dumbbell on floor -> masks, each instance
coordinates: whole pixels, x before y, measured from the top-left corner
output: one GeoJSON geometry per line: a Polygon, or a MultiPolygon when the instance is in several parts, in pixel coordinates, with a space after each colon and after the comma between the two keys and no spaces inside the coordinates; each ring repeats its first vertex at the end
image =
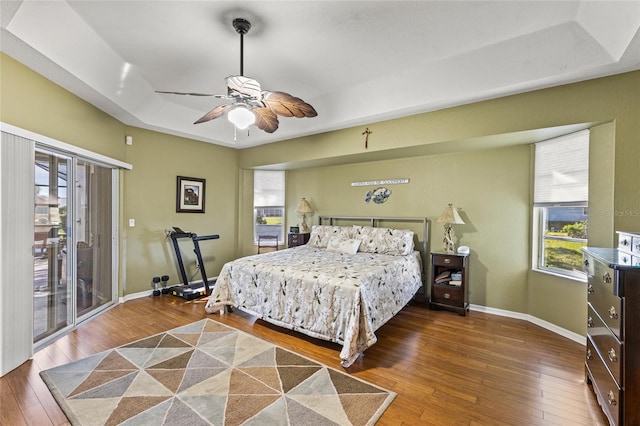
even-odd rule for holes
{"type": "Polygon", "coordinates": [[[160,296],[161,292],[158,288],[158,284],[160,283],[160,277],[153,277],[152,280],[153,296],[160,296]]]}
{"type": "Polygon", "coordinates": [[[170,277],[168,275],[164,275],[161,277],[162,285],[162,294],[169,294],[171,289],[167,288],[167,283],[170,277]]]}

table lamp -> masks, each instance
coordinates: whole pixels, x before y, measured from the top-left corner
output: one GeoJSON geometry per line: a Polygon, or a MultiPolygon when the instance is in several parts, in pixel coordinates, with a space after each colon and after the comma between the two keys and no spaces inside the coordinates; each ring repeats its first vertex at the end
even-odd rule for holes
{"type": "Polygon", "coordinates": [[[453,228],[453,224],[462,224],[466,223],[461,219],[455,207],[450,203],[443,212],[437,220],[438,223],[444,223],[444,230],[443,249],[449,254],[455,254],[455,241],[454,243],[455,234],[453,228]]]}
{"type": "Polygon", "coordinates": [[[307,217],[312,217],[314,212],[306,198],[302,198],[296,210],[298,214],[302,215],[302,221],[300,225],[300,233],[309,233],[310,231],[308,226],[306,222],[307,217]]]}

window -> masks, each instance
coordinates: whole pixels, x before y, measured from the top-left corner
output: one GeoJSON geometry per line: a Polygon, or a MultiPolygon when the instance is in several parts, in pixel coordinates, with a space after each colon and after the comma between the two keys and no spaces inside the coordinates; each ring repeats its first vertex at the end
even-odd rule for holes
{"type": "Polygon", "coordinates": [[[255,170],[254,175],[254,243],[257,243],[259,236],[269,235],[278,237],[279,243],[284,244],[284,212],[285,190],[285,171],[269,171],[255,170]]]}
{"type": "Polygon", "coordinates": [[[585,275],[582,271],[582,255],[580,248],[587,245],[588,221],[588,200],[589,132],[586,130],[539,143],[535,147],[534,198],[534,216],[537,225],[534,229],[534,269],[576,278],[584,279],[585,275]]]}

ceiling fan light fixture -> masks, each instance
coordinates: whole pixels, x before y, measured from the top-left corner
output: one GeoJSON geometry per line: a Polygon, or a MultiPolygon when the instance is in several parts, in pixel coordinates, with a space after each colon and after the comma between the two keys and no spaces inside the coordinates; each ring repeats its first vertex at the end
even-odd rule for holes
{"type": "Polygon", "coordinates": [[[235,125],[236,128],[243,130],[247,128],[251,125],[255,123],[256,118],[254,114],[248,109],[243,105],[235,105],[233,109],[228,112],[227,117],[230,122],[235,125]]]}
{"type": "Polygon", "coordinates": [[[252,26],[248,20],[236,17],[233,21],[233,27],[240,36],[240,75],[233,75],[226,78],[227,88],[227,95],[215,94],[166,91],[155,91],[158,93],[178,95],[201,96],[210,96],[233,101],[229,104],[218,105],[193,123],[196,124],[204,123],[222,116],[226,114],[228,119],[237,129],[244,130],[253,125],[269,134],[278,129],[279,123],[277,116],[302,118],[307,117],[316,117],[318,114],[312,106],[301,99],[285,92],[262,90],[260,83],[255,79],[244,76],[243,69],[243,38],[252,26]]]}

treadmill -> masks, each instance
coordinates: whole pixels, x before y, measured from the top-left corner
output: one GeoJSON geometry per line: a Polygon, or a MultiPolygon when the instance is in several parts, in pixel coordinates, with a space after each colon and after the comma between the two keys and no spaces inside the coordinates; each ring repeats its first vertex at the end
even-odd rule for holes
{"type": "Polygon", "coordinates": [[[209,281],[207,277],[200,249],[200,241],[219,239],[219,235],[215,234],[202,236],[199,236],[195,233],[184,231],[178,227],[173,227],[169,235],[172,240],[183,284],[169,287],[168,292],[173,295],[187,300],[191,300],[210,295],[211,291],[211,286],[216,282],[215,278],[209,281]],[[194,252],[196,256],[202,278],[202,282],[190,283],[186,273],[179,245],[178,240],[187,238],[192,240],[194,247],[194,252]]]}

